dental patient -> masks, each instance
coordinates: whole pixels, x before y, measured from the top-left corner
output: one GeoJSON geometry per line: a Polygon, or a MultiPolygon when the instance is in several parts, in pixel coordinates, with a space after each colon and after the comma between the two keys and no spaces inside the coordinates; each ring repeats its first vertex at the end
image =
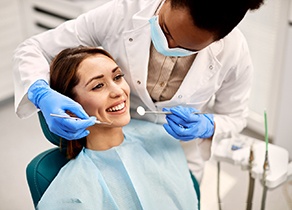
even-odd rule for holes
{"type": "MultiPolygon", "coordinates": [[[[59,172],[46,191],[38,204],[37,209],[55,210],[59,209],[78,210],[114,210],[118,209],[127,210],[137,210],[141,209],[150,210],[166,209],[171,210],[198,210],[198,199],[190,175],[185,156],[179,142],[166,133],[162,126],[150,122],[131,119],[129,111],[130,105],[130,90],[123,73],[110,54],[100,48],[81,47],[62,50],[54,59],[51,64],[50,75],[50,82],[51,88],[75,100],[82,106],[89,116],[95,116],[100,122],[106,122],[110,124],[96,124],[88,128],[89,134],[86,138],[67,142],[67,156],[71,159],[59,172]],[[151,134],[152,138],[145,138],[151,134]]],[[[74,116],[74,112],[66,114],[74,116]]]]}

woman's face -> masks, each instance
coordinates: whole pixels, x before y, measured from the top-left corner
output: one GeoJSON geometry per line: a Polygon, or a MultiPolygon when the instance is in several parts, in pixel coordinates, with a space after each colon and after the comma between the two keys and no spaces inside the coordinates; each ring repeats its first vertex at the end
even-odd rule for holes
{"type": "Polygon", "coordinates": [[[121,70],[113,60],[102,54],[98,54],[89,57],[82,61],[79,66],[77,72],[80,81],[78,85],[74,87],[74,92],[77,94],[75,100],[81,104],[89,116],[96,116],[99,121],[112,122],[112,126],[123,126],[129,123],[130,119],[129,107],[130,107],[129,101],[130,89],[124,78],[121,70]]]}

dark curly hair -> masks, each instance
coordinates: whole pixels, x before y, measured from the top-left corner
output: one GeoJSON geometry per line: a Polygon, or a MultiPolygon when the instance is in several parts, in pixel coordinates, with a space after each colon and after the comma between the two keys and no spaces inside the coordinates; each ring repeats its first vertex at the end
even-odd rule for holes
{"type": "Polygon", "coordinates": [[[264,2],[264,0],[170,0],[172,8],[187,8],[190,12],[193,19],[194,25],[200,28],[208,31],[214,34],[216,41],[224,37],[234,29],[244,17],[248,10],[255,10],[259,8],[264,2]]]}

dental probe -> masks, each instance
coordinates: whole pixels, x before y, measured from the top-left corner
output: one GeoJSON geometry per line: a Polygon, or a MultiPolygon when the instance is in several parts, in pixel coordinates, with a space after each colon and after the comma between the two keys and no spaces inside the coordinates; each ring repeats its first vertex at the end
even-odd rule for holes
{"type": "MultiPolygon", "coordinates": [[[[167,114],[165,115],[169,114],[172,114],[172,112],[162,111],[147,111],[141,106],[137,107],[137,110],[136,110],[139,115],[142,116],[146,114],[167,114]]],[[[192,114],[206,114],[208,113],[198,112],[192,112],[192,114]]]]}
{"type": "MultiPolygon", "coordinates": [[[[55,117],[64,118],[77,120],[81,120],[81,118],[68,116],[66,115],[60,115],[51,113],[50,116],[55,117]]],[[[98,120],[96,120],[95,123],[98,124],[105,124],[110,125],[113,123],[111,122],[102,122],[98,120]]]]}

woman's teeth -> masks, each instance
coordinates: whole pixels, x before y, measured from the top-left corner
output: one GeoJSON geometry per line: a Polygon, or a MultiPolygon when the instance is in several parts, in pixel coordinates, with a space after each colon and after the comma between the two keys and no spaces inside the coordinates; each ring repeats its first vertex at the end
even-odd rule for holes
{"type": "Polygon", "coordinates": [[[125,107],[125,103],[124,102],[116,106],[112,107],[106,110],[109,112],[113,112],[121,110],[125,107]]]}

